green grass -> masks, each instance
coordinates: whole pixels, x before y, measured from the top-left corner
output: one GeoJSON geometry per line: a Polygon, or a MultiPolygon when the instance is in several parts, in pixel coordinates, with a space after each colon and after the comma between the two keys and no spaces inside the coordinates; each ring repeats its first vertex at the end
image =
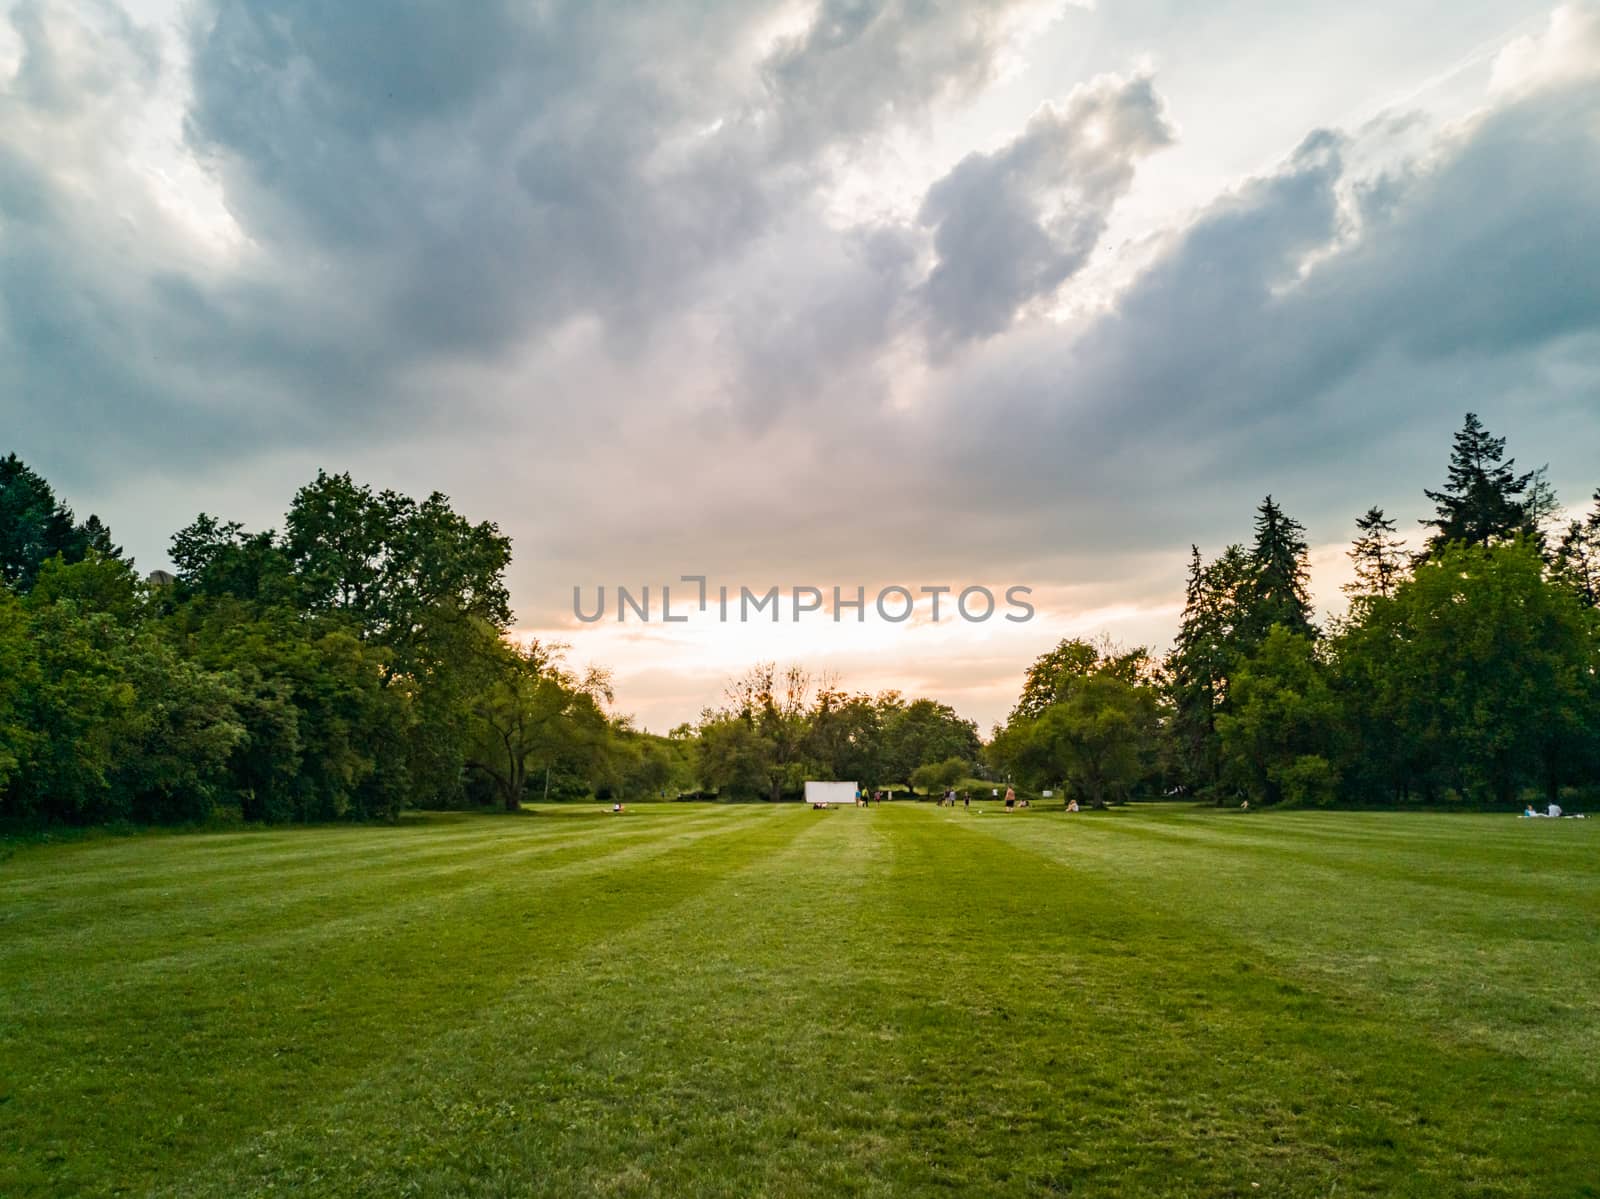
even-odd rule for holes
{"type": "Polygon", "coordinates": [[[560,808],[525,817],[411,818],[398,827],[151,836],[20,848],[0,869],[0,1194],[569,1194],[1600,1195],[1600,823],[1407,814],[1237,813],[1184,809],[1002,815],[989,801],[970,811],[901,803],[871,810],[660,805],[612,815],[560,808]]]}

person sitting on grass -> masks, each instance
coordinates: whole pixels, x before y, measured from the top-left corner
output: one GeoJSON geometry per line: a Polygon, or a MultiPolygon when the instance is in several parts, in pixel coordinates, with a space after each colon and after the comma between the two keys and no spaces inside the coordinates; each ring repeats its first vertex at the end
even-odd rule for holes
{"type": "Polygon", "coordinates": [[[621,801],[613,804],[611,811],[615,814],[620,814],[624,812],[624,807],[621,801]]]}
{"type": "Polygon", "coordinates": [[[1079,804],[1075,798],[1070,800],[1065,811],[1075,813],[1080,811],[1079,804]]]}

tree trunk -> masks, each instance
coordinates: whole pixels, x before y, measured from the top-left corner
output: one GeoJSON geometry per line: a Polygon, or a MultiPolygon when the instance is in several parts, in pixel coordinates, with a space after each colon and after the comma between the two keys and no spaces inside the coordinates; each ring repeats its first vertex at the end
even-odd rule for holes
{"type": "Polygon", "coordinates": [[[513,761],[510,766],[504,790],[505,810],[509,813],[519,813],[526,780],[526,771],[513,761]]]}

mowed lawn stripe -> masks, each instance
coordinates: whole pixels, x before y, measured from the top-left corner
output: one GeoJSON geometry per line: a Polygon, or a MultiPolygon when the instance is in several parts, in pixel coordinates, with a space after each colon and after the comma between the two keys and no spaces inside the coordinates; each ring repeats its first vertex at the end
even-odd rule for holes
{"type": "MultiPolygon", "coordinates": [[[[1251,929],[1252,937],[1299,967],[1394,999],[1409,995],[1419,1004],[1409,1015],[1430,1024],[1450,1024],[1500,1045],[1536,1054],[1556,1053],[1579,1065],[1600,1067],[1600,955],[1571,952],[1584,944],[1600,950],[1600,877],[1591,854],[1600,847],[1598,831],[1580,823],[1565,826],[1561,845],[1529,840],[1506,848],[1498,866],[1504,885],[1474,856],[1458,856],[1448,843],[1438,845],[1422,875],[1412,863],[1413,829],[1396,829],[1405,851],[1384,856],[1376,846],[1363,860],[1317,855],[1319,842],[1301,835],[1298,820],[1251,819],[1257,831],[1273,825],[1278,836],[1297,847],[1288,855],[1225,841],[1215,846],[1205,870],[1164,871],[1159,851],[1146,865],[1135,845],[1149,823],[1132,814],[1114,830],[1087,830],[1088,843],[1103,849],[1103,869],[1118,876],[1146,878],[1176,908],[1251,929]],[[1573,865],[1567,851],[1580,841],[1591,848],[1590,862],[1573,865]],[[1560,1035],[1544,1035],[1553,1021],[1560,1035]]],[[[1083,839],[1067,824],[1054,828],[1054,841],[1063,847],[1083,839]]],[[[1484,817],[1434,817],[1434,823],[1483,827],[1484,817]]],[[[1226,830],[1238,824],[1223,817],[1217,822],[1226,830]]]]}
{"type": "Polygon", "coordinates": [[[1228,811],[1198,813],[1191,810],[1180,815],[1138,811],[1095,814],[1081,823],[1091,826],[1108,819],[1137,835],[1165,837],[1232,848],[1256,848],[1300,857],[1307,862],[1332,862],[1387,878],[1406,876],[1417,882],[1433,875],[1460,887],[1475,879],[1484,885],[1530,889],[1535,896],[1544,889],[1570,887],[1580,900],[1594,898],[1587,868],[1595,863],[1600,837],[1584,822],[1543,824],[1504,816],[1452,815],[1445,817],[1420,817],[1434,826],[1459,825],[1447,835],[1418,837],[1418,816],[1408,813],[1389,814],[1389,829],[1352,837],[1334,833],[1327,824],[1300,813],[1245,814],[1228,811]]]}
{"type": "Polygon", "coordinates": [[[810,827],[784,854],[746,867],[663,921],[607,943],[472,1029],[442,1038],[384,1077],[365,1080],[322,1116],[323,1132],[283,1128],[205,1172],[205,1193],[251,1194],[297,1186],[331,1193],[514,1194],[893,1194],[929,1191],[1241,1194],[1326,1194],[1337,1186],[1384,1194],[1543,1193],[1542,1182],[1576,1178],[1581,1158],[1567,1145],[1536,1171],[1520,1136],[1580,1095],[1555,1085],[1533,1119],[1502,1130],[1505,1082],[1527,1068],[1500,1055],[1444,1051],[1373,1012],[1296,987],[1237,937],[1129,906],[1114,881],[1075,878],[1067,865],[924,808],[879,812],[785,813],[810,827]],[[1073,885],[1073,911],[1039,902],[1073,885]],[[1409,1104],[1431,1086],[1437,1110],[1418,1113],[1409,1104]],[[1441,1129],[1432,1119],[1466,1111],[1441,1129]]]}
{"type": "MultiPolygon", "coordinates": [[[[1466,865],[1458,882],[1448,876],[1449,848],[1441,847],[1426,881],[1416,881],[1398,860],[1387,877],[1370,870],[1378,855],[1354,866],[1335,858],[1300,861],[1317,843],[1301,835],[1296,820],[1212,816],[1219,830],[1204,842],[1189,838],[1180,849],[1146,836],[1155,817],[1134,811],[1088,821],[1044,812],[982,823],[984,832],[1043,852],[1126,891],[1128,903],[1160,910],[1242,936],[1305,984],[1339,988],[1353,1000],[1381,1001],[1400,1019],[1503,1051],[1520,1053],[1600,1083],[1600,892],[1600,869],[1560,866],[1537,841],[1508,850],[1504,869],[1518,879],[1537,872],[1551,883],[1536,899],[1522,902],[1484,890],[1476,863],[1466,865]],[[1274,835],[1299,845],[1299,853],[1286,856],[1250,843],[1274,835]],[[1235,844],[1229,832],[1244,823],[1254,830],[1235,844]]],[[[1570,836],[1596,841],[1595,831],[1576,824],[1570,836]]],[[[1476,821],[1475,817],[1434,817],[1435,822],[1476,821]]]]}
{"type": "MultiPolygon", "coordinates": [[[[1230,881],[1234,888],[1270,886],[1279,878],[1292,878],[1298,891],[1317,884],[1360,892],[1369,884],[1400,905],[1388,911],[1405,913],[1408,919],[1450,918],[1455,913],[1475,922],[1486,913],[1517,914],[1532,929],[1545,919],[1581,921],[1598,914],[1592,871],[1579,865],[1546,860],[1537,848],[1508,851],[1498,864],[1444,849],[1423,856],[1412,852],[1409,842],[1387,846],[1375,844],[1361,850],[1331,845],[1287,827],[1276,838],[1175,835],[1170,826],[1136,817],[1079,823],[1080,835],[1066,828],[1058,830],[1070,842],[1115,844],[1116,854],[1108,864],[1120,870],[1137,861],[1130,853],[1135,842],[1177,841],[1198,856],[1210,856],[1215,864],[1210,883],[1230,881]],[[1541,866],[1528,870],[1515,864],[1518,855],[1532,853],[1541,866]]],[[[1157,858],[1167,851],[1151,846],[1157,858]]],[[[1265,822],[1254,817],[1250,823],[1258,827],[1265,822]]]]}
{"type": "Polygon", "coordinates": [[[848,1075],[829,1053],[861,975],[860,963],[838,952],[837,927],[860,916],[860,894],[871,873],[885,867],[885,851],[865,812],[812,813],[778,809],[776,833],[764,842],[728,843],[687,868],[712,884],[669,911],[622,929],[554,968],[531,969],[500,1005],[440,1034],[356,1084],[330,1104],[301,1112],[171,1186],[167,1194],[248,1195],[295,1189],[331,1194],[786,1193],[811,1194],[864,1167],[875,1150],[837,1121],[820,1144],[802,1137],[821,1108],[849,1111],[848,1075]]]}
{"type": "MultiPolygon", "coordinates": [[[[659,840],[661,832],[649,822],[607,820],[552,833],[531,827],[521,838],[494,837],[463,844],[458,839],[439,853],[416,852],[399,855],[353,849],[336,861],[305,867],[288,866],[277,854],[237,861],[235,874],[189,878],[130,896],[119,888],[98,897],[89,892],[9,903],[0,952],[0,974],[34,968],[37,976],[74,971],[104,960],[104,945],[116,942],[118,963],[124,972],[147,959],[165,960],[177,940],[224,938],[232,946],[313,924],[324,927],[333,912],[349,919],[372,907],[393,908],[393,880],[404,878],[409,901],[424,902],[427,896],[460,886],[477,884],[512,863],[543,857],[542,870],[555,861],[592,859],[628,843],[659,840]]],[[[673,821],[672,835],[686,835],[712,821],[710,816],[673,821]]]]}
{"type": "MultiPolygon", "coordinates": [[[[1570,1057],[1536,1064],[1494,1047],[1454,1040],[1379,998],[1308,985],[1291,960],[1263,951],[1250,924],[1171,903],[1151,881],[1171,875],[1205,879],[1208,863],[1172,857],[1144,863],[1150,872],[1106,870],[1076,838],[1111,840],[1113,825],[1063,827],[1064,815],[943,820],[927,812],[944,837],[930,875],[949,879],[956,861],[991,862],[991,939],[1014,945],[1012,1000],[993,999],[1007,1024],[1048,1019],[1052,1010],[1069,1022],[1056,1056],[1081,1121],[1064,1132],[1074,1151],[1057,1169],[1040,1159],[1035,1184],[1098,1193],[1255,1193],[1320,1194],[1369,1191],[1383,1194],[1568,1194],[1587,1179],[1600,1109],[1570,1057]],[[1051,820],[1076,853],[1051,853],[1050,842],[1028,844],[1051,820]],[[973,840],[1003,843],[1013,856],[1002,870],[973,840]],[[1559,1144],[1545,1145],[1553,1128],[1565,1129],[1559,1144]]],[[[1004,1078],[1027,1080],[1043,1055],[1038,1046],[1002,1064],[1004,1078]]],[[[950,987],[983,989],[984,975],[967,978],[947,965],[950,987]]],[[[937,906],[929,915],[960,937],[960,923],[937,906]]],[[[1304,908],[1311,921],[1332,915],[1304,908]]]]}
{"type": "MultiPolygon", "coordinates": [[[[1506,871],[1560,880],[1529,935],[1515,906],[1485,900],[1476,843],[1452,818],[1407,818],[1356,860],[1325,817],[1137,810],[1078,817],[1040,810],[1009,816],[901,804],[879,809],[659,809],[596,826],[596,837],[660,823],[660,839],[607,845],[591,868],[565,857],[486,854],[484,886],[441,891],[390,923],[296,946],[270,936],[112,1000],[103,1016],[83,1001],[20,1046],[47,1083],[19,1121],[20,1088],[0,1108],[0,1193],[146,1191],[174,1194],[651,1194],[1544,1195],[1592,1194],[1596,1138],[1592,878],[1547,831],[1507,846],[1506,871]],[[1186,836],[1148,834],[1148,823],[1185,828],[1186,836]]],[[[394,867],[396,906],[405,904],[404,869],[394,867]]]]}
{"type": "Polygon", "coordinates": [[[558,869],[507,869],[489,860],[478,883],[415,899],[397,871],[391,908],[276,933],[233,948],[209,945],[172,953],[161,970],[147,970],[136,986],[121,979],[115,942],[106,944],[104,969],[71,982],[36,1009],[5,1001],[0,1058],[7,1062],[6,1101],[0,1104],[0,1193],[110,1190],[117,1180],[153,1176],[261,1125],[264,1115],[321,1095],[503,994],[509,981],[652,913],[651,896],[663,904],[679,903],[702,880],[692,867],[710,840],[786,835],[767,809],[702,810],[692,821],[660,820],[658,837],[558,869]]]}
{"type": "MultiPolygon", "coordinates": [[[[616,823],[608,811],[587,808],[557,816],[529,813],[516,820],[485,819],[482,814],[409,814],[396,824],[340,828],[263,828],[242,834],[145,834],[77,844],[28,846],[1,866],[9,894],[23,901],[66,902],[87,896],[105,902],[108,890],[117,897],[169,891],[174,883],[198,886],[209,880],[226,881],[257,873],[311,873],[349,860],[353,853],[370,862],[438,857],[481,850],[503,841],[518,846],[532,839],[584,838],[616,823]]],[[[627,823],[644,826],[663,817],[647,810],[627,823]]]]}
{"type": "Polygon", "coordinates": [[[256,893],[256,908],[244,911],[238,934],[184,941],[181,928],[145,928],[134,949],[154,945],[155,954],[126,953],[114,927],[102,941],[98,965],[86,972],[76,963],[45,962],[9,973],[0,998],[19,1015],[43,1019],[73,1015],[59,1009],[58,998],[96,1004],[105,994],[166,987],[173,979],[223,969],[247,969],[262,961],[291,960],[323,944],[373,944],[390,935],[408,936],[411,926],[488,891],[511,891],[535,898],[538,889],[605,870],[627,869],[635,862],[682,850],[703,838],[728,835],[738,829],[737,817],[683,822],[637,839],[617,832],[562,846],[571,853],[554,861],[538,861],[536,848],[504,846],[480,859],[477,869],[352,871],[368,889],[346,903],[328,902],[320,889],[292,910],[279,907],[278,892],[264,889],[256,893]],[[80,985],[94,982],[92,993],[80,985]]]}

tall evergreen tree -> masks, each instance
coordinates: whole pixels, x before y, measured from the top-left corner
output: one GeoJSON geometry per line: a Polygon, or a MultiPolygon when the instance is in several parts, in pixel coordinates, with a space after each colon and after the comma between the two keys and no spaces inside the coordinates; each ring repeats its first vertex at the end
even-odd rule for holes
{"type": "Polygon", "coordinates": [[[1559,498],[1548,478],[1548,463],[1530,473],[1530,481],[1522,498],[1523,520],[1520,531],[1540,553],[1549,559],[1548,547],[1555,519],[1562,511],[1559,498]]]}
{"type": "Polygon", "coordinates": [[[1172,729],[1180,770],[1198,787],[1209,787],[1218,777],[1216,717],[1226,707],[1229,677],[1244,655],[1241,642],[1245,602],[1254,577],[1251,559],[1241,545],[1231,545],[1213,562],[1205,564],[1196,546],[1192,547],[1184,608],[1175,644],[1166,661],[1166,683],[1173,708],[1172,729]]]}
{"type": "Polygon", "coordinates": [[[108,557],[120,556],[120,550],[111,544],[110,534],[98,517],[91,515],[83,525],[75,524],[72,510],[60,502],[47,480],[29,467],[13,452],[0,459],[0,581],[20,592],[29,591],[44,562],[59,554],[69,563],[81,562],[91,548],[108,557]]]}
{"type": "Polygon", "coordinates": [[[1402,553],[1405,542],[1395,536],[1396,523],[1386,516],[1381,508],[1374,506],[1357,519],[1358,535],[1348,554],[1355,569],[1355,580],[1344,585],[1343,590],[1353,598],[1365,596],[1390,596],[1403,575],[1405,560],[1402,553]]]}
{"type": "Polygon", "coordinates": [[[120,560],[123,556],[123,548],[113,543],[110,530],[97,515],[91,514],[79,528],[85,549],[93,551],[102,557],[120,560]]]}
{"type": "Polygon", "coordinates": [[[1468,412],[1461,430],[1455,435],[1445,487],[1438,491],[1425,489],[1425,495],[1436,504],[1436,517],[1419,523],[1436,530],[1427,543],[1427,554],[1434,554],[1452,542],[1482,546],[1505,540],[1527,530],[1529,514],[1525,495],[1537,472],[1514,473],[1515,459],[1504,457],[1506,439],[1493,437],[1474,413],[1468,412]]]}
{"type": "Polygon", "coordinates": [[[1568,586],[1590,607],[1600,607],[1600,488],[1594,493],[1594,507],[1585,519],[1570,522],[1556,550],[1551,567],[1553,577],[1568,586]]]}
{"type": "Polygon", "coordinates": [[[1288,516],[1269,494],[1258,508],[1255,526],[1255,541],[1250,553],[1252,575],[1245,626],[1248,649],[1252,650],[1264,641],[1272,627],[1281,626],[1293,633],[1315,636],[1309,592],[1308,548],[1302,524],[1288,516]]]}

